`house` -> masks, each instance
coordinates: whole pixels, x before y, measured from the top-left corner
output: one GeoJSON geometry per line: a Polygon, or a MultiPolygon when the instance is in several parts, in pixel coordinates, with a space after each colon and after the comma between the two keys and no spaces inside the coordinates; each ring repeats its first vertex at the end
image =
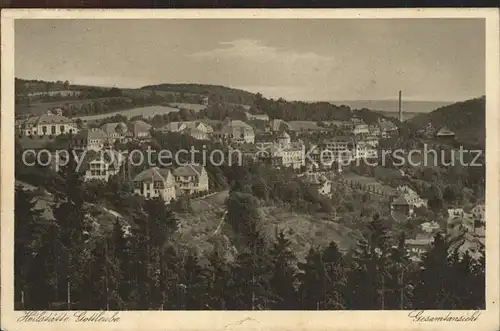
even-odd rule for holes
{"type": "Polygon", "coordinates": [[[379,145],[379,140],[376,136],[372,135],[366,135],[368,136],[363,136],[363,137],[358,139],[359,142],[364,142],[374,148],[378,147],[379,145]]]}
{"type": "Polygon", "coordinates": [[[175,132],[184,133],[189,135],[196,139],[203,140],[208,140],[211,133],[213,133],[213,129],[211,126],[200,121],[185,121],[183,122],[171,122],[160,128],[159,131],[166,133],[167,132],[175,132]]]}
{"type": "Polygon", "coordinates": [[[61,108],[52,108],[54,109],[50,109],[47,111],[47,115],[54,115],[63,116],[63,109],[61,108]]]}
{"type": "Polygon", "coordinates": [[[208,192],[209,188],[209,184],[208,175],[205,168],[202,166],[189,164],[176,168],[173,172],[174,178],[176,185],[177,190],[182,194],[186,194],[189,195],[198,192],[208,192]]]}
{"type": "Polygon", "coordinates": [[[395,193],[396,197],[391,203],[391,211],[399,213],[408,217],[412,216],[414,213],[414,208],[425,207],[427,206],[427,201],[420,198],[416,192],[406,186],[400,186],[396,189],[395,193]]]}
{"type": "Polygon", "coordinates": [[[410,259],[415,262],[421,261],[422,255],[428,251],[431,245],[434,241],[434,237],[430,235],[426,234],[417,234],[416,238],[410,239],[406,239],[405,242],[409,255],[410,259]]]}
{"type": "Polygon", "coordinates": [[[266,114],[252,114],[248,112],[245,112],[246,118],[248,121],[253,120],[263,121],[268,122],[270,119],[268,115],[266,114]]]}
{"type": "Polygon", "coordinates": [[[437,131],[436,136],[439,139],[449,140],[455,138],[455,133],[447,128],[448,127],[444,126],[437,131]]]}
{"type": "Polygon", "coordinates": [[[139,173],[133,180],[133,187],[134,193],[142,196],[147,199],[157,198],[161,197],[167,204],[176,198],[176,189],[174,177],[172,173],[169,169],[153,167],[139,173]]]}
{"type": "Polygon", "coordinates": [[[354,124],[350,121],[334,120],[330,120],[332,121],[323,121],[322,124],[326,127],[335,127],[345,131],[351,132],[354,128],[354,124]]]}
{"type": "Polygon", "coordinates": [[[421,199],[417,193],[406,185],[402,186],[398,186],[396,189],[396,194],[399,194],[405,196],[405,197],[410,204],[415,208],[426,207],[427,205],[427,201],[423,199],[421,199]]]}
{"type": "Polygon", "coordinates": [[[21,131],[23,135],[28,136],[56,136],[64,134],[68,134],[77,133],[78,129],[76,124],[73,120],[61,115],[46,114],[36,117],[31,117],[26,120],[22,125],[21,131]]]}
{"type": "Polygon", "coordinates": [[[413,206],[406,198],[405,196],[399,196],[392,201],[391,206],[391,211],[397,212],[408,217],[412,215],[414,211],[413,206]]]}
{"type": "Polygon", "coordinates": [[[141,140],[142,139],[147,139],[151,138],[151,136],[150,131],[152,126],[149,124],[141,120],[137,120],[128,124],[128,131],[132,133],[133,138],[141,140]]]}
{"type": "Polygon", "coordinates": [[[71,138],[70,143],[70,147],[78,151],[89,150],[98,151],[103,149],[108,140],[106,133],[100,129],[96,128],[91,129],[86,129],[79,132],[71,138]]]}
{"type": "Polygon", "coordinates": [[[418,130],[418,132],[427,137],[432,137],[436,132],[436,131],[431,122],[428,122],[424,127],[418,130]]]}
{"type": "Polygon", "coordinates": [[[240,120],[225,120],[221,129],[221,130],[213,133],[214,138],[220,140],[238,144],[249,143],[253,144],[255,141],[255,135],[254,131],[252,127],[246,123],[240,120]]]}
{"type": "Polygon", "coordinates": [[[377,137],[381,136],[381,132],[382,133],[380,128],[379,125],[369,125],[369,134],[373,136],[377,137]]]}
{"type": "Polygon", "coordinates": [[[332,181],[325,176],[324,174],[316,172],[309,172],[302,176],[302,177],[306,183],[310,184],[311,185],[317,189],[318,193],[325,196],[330,197],[332,193],[332,181]]]}
{"type": "Polygon", "coordinates": [[[432,222],[425,222],[421,224],[420,225],[421,232],[422,231],[426,233],[434,233],[440,229],[440,225],[436,222],[434,221],[430,221],[432,222]]]}
{"type": "Polygon", "coordinates": [[[479,204],[475,206],[474,206],[471,211],[472,216],[474,219],[475,220],[479,221],[484,222],[485,218],[485,205],[483,204],[479,204]]]}
{"type": "Polygon", "coordinates": [[[122,122],[115,122],[111,123],[106,123],[101,126],[100,129],[106,134],[108,141],[112,143],[118,140],[120,140],[126,137],[128,132],[128,128],[126,124],[122,122]]]}
{"type": "Polygon", "coordinates": [[[103,150],[93,157],[87,154],[84,158],[88,158],[88,161],[86,162],[84,178],[85,181],[94,180],[99,180],[107,182],[111,176],[117,175],[120,171],[125,159],[123,155],[116,151],[111,149],[103,150]]]}
{"type": "Polygon", "coordinates": [[[185,128],[185,129],[181,131],[181,133],[186,134],[190,136],[195,139],[200,140],[208,140],[209,138],[208,134],[196,128],[185,128]]]}
{"type": "Polygon", "coordinates": [[[380,134],[382,138],[388,138],[398,131],[398,129],[396,125],[390,121],[384,119],[378,118],[378,123],[377,123],[380,129],[380,134]]]}
{"type": "Polygon", "coordinates": [[[354,135],[363,135],[361,134],[367,135],[370,133],[369,128],[369,127],[363,120],[353,117],[355,118],[351,118],[351,123],[352,121],[353,125],[352,131],[354,135]]]}
{"type": "Polygon", "coordinates": [[[209,104],[209,97],[207,96],[205,96],[201,98],[201,104],[205,106],[208,106],[209,104]]]}

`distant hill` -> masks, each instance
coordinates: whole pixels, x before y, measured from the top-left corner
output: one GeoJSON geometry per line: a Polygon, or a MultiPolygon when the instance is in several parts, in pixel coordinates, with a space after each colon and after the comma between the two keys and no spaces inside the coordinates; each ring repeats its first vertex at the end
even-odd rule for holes
{"type": "Polygon", "coordinates": [[[457,141],[465,145],[485,146],[485,96],[482,97],[452,104],[447,106],[441,107],[427,114],[421,114],[410,119],[408,123],[415,128],[423,128],[428,122],[432,123],[433,127],[437,129],[444,126],[455,132],[457,141]]]}
{"type": "MultiPolygon", "coordinates": [[[[366,108],[375,111],[385,113],[389,113],[398,112],[398,99],[392,100],[349,100],[331,101],[332,104],[339,105],[344,105],[348,106],[352,109],[361,109],[366,108]]],[[[407,113],[411,114],[416,113],[426,113],[438,108],[451,104],[453,102],[449,102],[423,101],[405,101],[403,97],[402,103],[402,107],[403,113],[407,113]]]]}
{"type": "Polygon", "coordinates": [[[181,93],[202,95],[211,97],[215,101],[219,101],[227,103],[243,104],[250,105],[254,102],[256,95],[252,93],[243,90],[235,89],[223,86],[217,85],[193,84],[160,84],[158,85],[149,85],[140,88],[144,90],[152,90],[167,91],[177,93],[181,93]]]}

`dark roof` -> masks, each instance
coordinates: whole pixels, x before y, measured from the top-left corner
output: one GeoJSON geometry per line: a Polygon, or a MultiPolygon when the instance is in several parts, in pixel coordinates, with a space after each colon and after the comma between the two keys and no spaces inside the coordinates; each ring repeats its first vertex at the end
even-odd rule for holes
{"type": "Polygon", "coordinates": [[[177,168],[172,173],[176,176],[200,176],[203,170],[203,166],[196,165],[192,165],[188,164],[177,168]]]}
{"type": "Polygon", "coordinates": [[[165,168],[152,167],[152,168],[147,169],[135,176],[134,181],[162,181],[166,180],[170,172],[170,170],[165,168]]]}

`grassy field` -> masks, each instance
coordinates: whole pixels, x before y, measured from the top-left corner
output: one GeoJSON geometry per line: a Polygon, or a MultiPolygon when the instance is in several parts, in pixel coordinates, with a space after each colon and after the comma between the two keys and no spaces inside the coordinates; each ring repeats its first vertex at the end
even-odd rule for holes
{"type": "Polygon", "coordinates": [[[90,121],[99,120],[117,115],[122,115],[129,118],[136,116],[142,116],[145,118],[151,118],[156,115],[160,115],[167,114],[171,112],[178,112],[180,109],[164,106],[155,105],[157,106],[152,106],[142,107],[125,110],[103,114],[96,115],[84,116],[78,117],[81,119],[86,121],[90,121]]]}
{"type": "Polygon", "coordinates": [[[193,110],[193,111],[197,112],[206,108],[206,105],[187,103],[169,103],[168,105],[174,108],[184,109],[193,110]]]}

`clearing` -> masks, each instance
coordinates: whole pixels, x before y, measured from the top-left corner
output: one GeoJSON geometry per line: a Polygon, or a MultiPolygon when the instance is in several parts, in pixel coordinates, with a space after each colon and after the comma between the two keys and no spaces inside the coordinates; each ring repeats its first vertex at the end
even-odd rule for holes
{"type": "Polygon", "coordinates": [[[157,115],[167,114],[171,112],[178,112],[180,109],[164,106],[157,105],[153,106],[142,107],[113,112],[102,114],[76,117],[74,118],[79,118],[83,121],[92,121],[104,119],[110,117],[117,115],[121,115],[130,118],[136,116],[141,116],[145,118],[151,118],[157,115]]]}

